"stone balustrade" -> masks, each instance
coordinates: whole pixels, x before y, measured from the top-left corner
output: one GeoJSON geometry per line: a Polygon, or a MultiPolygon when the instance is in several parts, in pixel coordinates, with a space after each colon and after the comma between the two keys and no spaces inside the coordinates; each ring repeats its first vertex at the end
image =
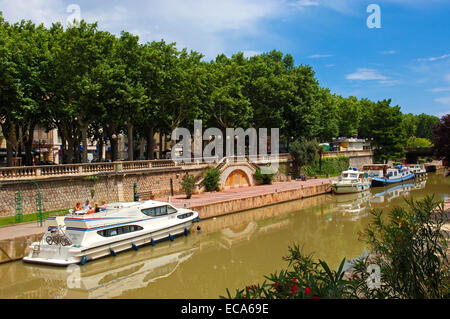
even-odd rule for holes
{"type": "MultiPolygon", "coordinates": [[[[14,167],[0,168],[0,181],[9,181],[33,179],[40,179],[64,176],[85,176],[108,173],[134,171],[178,167],[185,169],[190,167],[195,168],[200,168],[219,163],[222,159],[216,157],[210,158],[194,159],[189,163],[175,161],[170,159],[158,160],[127,161],[113,162],[90,163],[35,166],[14,167]]],[[[275,160],[286,161],[290,158],[290,154],[281,154],[276,157],[270,155],[260,156],[235,156],[225,158],[229,162],[235,162],[248,161],[258,164],[268,163],[275,160]]]]}
{"type": "Polygon", "coordinates": [[[356,150],[354,151],[331,151],[322,153],[322,156],[323,158],[328,157],[334,157],[341,156],[354,157],[371,156],[373,155],[373,151],[371,150],[356,150]]]}

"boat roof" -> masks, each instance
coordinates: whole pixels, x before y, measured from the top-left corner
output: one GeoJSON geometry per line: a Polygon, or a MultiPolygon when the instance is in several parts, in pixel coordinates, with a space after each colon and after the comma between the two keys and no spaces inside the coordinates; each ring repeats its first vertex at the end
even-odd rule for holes
{"type": "Polygon", "coordinates": [[[365,173],[361,171],[357,171],[349,169],[342,172],[343,173],[352,173],[359,174],[363,174],[365,173]]]}
{"type": "Polygon", "coordinates": [[[387,164],[366,164],[368,165],[364,165],[363,168],[366,167],[389,167],[389,165],[387,164]]]}
{"type": "Polygon", "coordinates": [[[130,202],[115,202],[107,204],[107,208],[112,208],[110,209],[119,208],[126,208],[140,206],[144,206],[147,208],[162,206],[167,205],[172,205],[169,203],[160,201],[150,200],[144,200],[146,201],[130,202]]]}

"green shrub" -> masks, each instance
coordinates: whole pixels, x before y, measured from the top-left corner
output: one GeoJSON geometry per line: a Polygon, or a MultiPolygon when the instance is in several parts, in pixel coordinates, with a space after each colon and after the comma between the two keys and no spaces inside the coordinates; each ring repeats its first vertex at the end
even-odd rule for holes
{"type": "Polygon", "coordinates": [[[332,271],[327,264],[323,260],[315,261],[312,255],[305,255],[298,246],[294,245],[293,247],[289,247],[289,255],[282,258],[288,262],[288,266],[285,270],[281,270],[279,274],[275,273],[265,277],[268,281],[264,281],[263,285],[250,285],[243,289],[237,289],[233,297],[227,288],[227,297],[220,298],[248,299],[310,299],[333,298],[342,298],[348,290],[351,283],[343,278],[345,274],[343,270],[345,259],[343,259],[337,271],[332,271]]]}
{"type": "Polygon", "coordinates": [[[300,140],[296,140],[291,144],[290,149],[290,153],[292,157],[293,169],[293,174],[295,179],[300,173],[300,171],[305,165],[309,165],[317,159],[319,147],[318,143],[314,140],[310,141],[306,141],[304,138],[300,140]]]}
{"type": "Polygon", "coordinates": [[[321,164],[321,172],[320,169],[320,159],[316,160],[311,164],[304,167],[304,171],[307,176],[311,176],[329,174],[333,176],[339,175],[342,171],[348,169],[350,164],[349,163],[349,157],[341,156],[337,156],[339,157],[323,158],[321,159],[322,163],[321,164]]]}
{"type": "Polygon", "coordinates": [[[442,202],[434,200],[434,196],[426,196],[422,201],[407,200],[409,210],[398,206],[391,210],[386,219],[382,210],[372,210],[373,221],[362,235],[362,239],[369,245],[375,257],[359,261],[358,273],[363,281],[367,279],[367,272],[363,270],[371,263],[379,265],[382,279],[380,288],[368,291],[367,285],[361,285],[355,294],[369,297],[380,298],[427,299],[446,298],[450,297],[450,284],[449,263],[447,257],[448,244],[442,230],[447,218],[442,202]]]}
{"type": "Polygon", "coordinates": [[[272,168],[268,167],[262,167],[264,168],[260,168],[256,169],[255,174],[255,180],[256,180],[258,184],[272,184],[273,181],[276,174],[274,170],[272,168]]]}
{"type": "Polygon", "coordinates": [[[186,194],[186,198],[189,199],[190,199],[192,195],[192,191],[195,185],[195,177],[192,175],[186,174],[186,175],[182,177],[181,185],[186,194]]]}
{"type": "Polygon", "coordinates": [[[206,191],[210,192],[211,191],[219,191],[220,189],[219,180],[220,182],[220,173],[219,169],[215,168],[209,168],[206,173],[203,181],[203,185],[205,186],[206,191]]]}

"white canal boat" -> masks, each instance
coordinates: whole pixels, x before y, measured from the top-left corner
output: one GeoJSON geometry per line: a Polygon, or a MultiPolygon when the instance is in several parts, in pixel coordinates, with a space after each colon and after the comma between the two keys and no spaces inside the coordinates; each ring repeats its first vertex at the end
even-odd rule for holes
{"type": "Polygon", "coordinates": [[[66,216],[56,217],[49,217],[46,221],[47,229],[40,242],[31,243],[29,255],[23,258],[25,262],[64,266],[78,263],[83,264],[88,261],[111,255],[115,256],[119,252],[130,249],[138,250],[139,246],[148,244],[155,245],[156,242],[168,239],[172,240],[179,235],[187,235],[194,223],[200,220],[197,212],[188,209],[176,208],[169,203],[149,200],[136,202],[116,203],[109,204],[105,211],[91,214],[72,212],[66,216]]]}
{"type": "Polygon", "coordinates": [[[427,176],[427,173],[424,165],[422,164],[410,164],[406,166],[408,167],[410,171],[414,173],[416,177],[427,176]]]}
{"type": "Polygon", "coordinates": [[[354,170],[348,169],[350,170],[343,171],[337,182],[333,183],[332,186],[334,193],[339,194],[344,194],[362,192],[368,190],[370,187],[370,179],[366,178],[364,172],[358,171],[355,168],[354,170]]]}

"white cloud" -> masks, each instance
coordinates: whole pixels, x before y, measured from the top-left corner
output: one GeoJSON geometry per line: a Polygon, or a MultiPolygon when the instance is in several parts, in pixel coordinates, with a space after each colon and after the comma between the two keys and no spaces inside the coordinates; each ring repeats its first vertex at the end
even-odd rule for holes
{"type": "Polygon", "coordinates": [[[244,51],[243,52],[244,56],[248,58],[253,56],[262,54],[264,52],[260,51],[250,50],[246,50],[244,51]]]}
{"type": "Polygon", "coordinates": [[[450,57],[450,54],[446,54],[436,57],[432,57],[420,58],[417,60],[422,61],[427,61],[432,62],[434,61],[446,59],[450,57]]]}
{"type": "Polygon", "coordinates": [[[436,98],[435,101],[441,104],[443,104],[449,106],[450,106],[450,96],[446,97],[436,98]]]}
{"type": "Polygon", "coordinates": [[[380,51],[380,54],[386,55],[390,55],[398,53],[394,50],[388,50],[386,51],[380,51]]]}
{"type": "Polygon", "coordinates": [[[320,5],[319,1],[315,0],[298,0],[292,3],[289,3],[289,5],[297,8],[302,9],[305,7],[318,6],[320,5]]]}
{"type": "Polygon", "coordinates": [[[308,58],[322,58],[331,57],[334,55],[330,54],[316,54],[308,56],[308,58]]]}
{"type": "Polygon", "coordinates": [[[356,72],[346,75],[346,79],[351,80],[361,80],[365,81],[370,80],[375,80],[386,81],[390,79],[388,77],[381,74],[377,70],[373,69],[365,68],[358,68],[356,72]]]}
{"type": "Polygon", "coordinates": [[[70,14],[66,12],[68,4],[66,4],[61,0],[26,0],[28,1],[20,0],[13,1],[7,0],[0,0],[0,11],[2,11],[3,16],[8,22],[13,23],[21,21],[22,19],[27,20],[31,20],[37,24],[44,23],[45,26],[49,27],[54,22],[58,21],[64,23],[66,19],[70,14]]]}
{"type": "Polygon", "coordinates": [[[443,92],[450,91],[450,87],[441,87],[437,88],[434,88],[429,91],[436,93],[441,92],[443,92]]]}

